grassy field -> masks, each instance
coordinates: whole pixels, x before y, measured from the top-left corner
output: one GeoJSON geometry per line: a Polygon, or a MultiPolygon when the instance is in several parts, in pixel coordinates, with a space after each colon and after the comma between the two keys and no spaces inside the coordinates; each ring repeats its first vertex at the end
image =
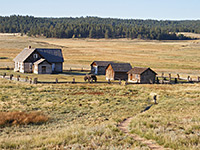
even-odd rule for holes
{"type": "MultiPolygon", "coordinates": [[[[156,85],[128,85],[90,84],[62,84],[34,85],[4,79],[0,78],[0,108],[1,112],[36,112],[44,114],[48,119],[47,123],[39,124],[28,124],[8,126],[0,126],[0,149],[87,149],[121,149],[121,150],[134,148],[134,150],[141,149],[148,149],[148,147],[126,135],[118,129],[118,124],[127,117],[135,116],[129,127],[130,132],[135,133],[148,139],[152,139],[161,145],[174,149],[188,150],[189,149],[196,150],[200,149],[200,88],[199,84],[156,85]],[[152,106],[150,110],[140,113],[143,109],[152,104],[152,95],[158,94],[158,104],[152,106]]],[[[94,60],[107,60],[125,62],[129,62],[134,66],[150,67],[159,73],[163,72],[168,73],[179,73],[184,76],[189,75],[195,77],[200,74],[200,41],[155,41],[133,40],[120,39],[118,40],[107,40],[101,39],[97,40],[87,39],[52,39],[24,37],[9,35],[0,36],[0,67],[11,66],[13,65],[12,59],[25,47],[29,45],[33,47],[51,47],[62,48],[65,60],[64,69],[75,68],[84,68],[89,69],[89,64],[94,60]]],[[[32,77],[37,77],[41,80],[51,81],[57,78],[61,81],[72,81],[73,77],[78,81],[83,81],[84,72],[75,72],[56,75],[38,75],[14,73],[13,71],[0,71],[0,74],[4,73],[32,77]]],[[[99,81],[105,81],[104,76],[98,76],[99,81]]]]}

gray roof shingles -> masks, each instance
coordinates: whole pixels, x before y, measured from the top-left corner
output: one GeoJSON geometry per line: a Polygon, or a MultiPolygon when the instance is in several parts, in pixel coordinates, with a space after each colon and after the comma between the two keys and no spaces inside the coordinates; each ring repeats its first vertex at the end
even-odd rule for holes
{"type": "Polygon", "coordinates": [[[132,70],[132,67],[130,63],[112,63],[110,64],[115,72],[128,72],[131,68],[132,70]]]}
{"type": "Polygon", "coordinates": [[[107,67],[110,63],[114,63],[111,61],[95,61],[91,64],[92,66],[95,62],[97,66],[102,66],[107,67]]]}
{"type": "Polygon", "coordinates": [[[42,48],[30,49],[26,48],[16,56],[13,60],[17,62],[22,62],[26,60],[34,51],[36,51],[49,62],[52,63],[60,62],[64,62],[63,56],[62,54],[62,50],[60,49],[54,49],[42,48]]]}
{"type": "Polygon", "coordinates": [[[128,74],[140,74],[140,75],[149,69],[154,73],[156,74],[156,72],[155,72],[149,68],[133,67],[135,68],[132,68],[129,72],[128,70],[128,74]]]}

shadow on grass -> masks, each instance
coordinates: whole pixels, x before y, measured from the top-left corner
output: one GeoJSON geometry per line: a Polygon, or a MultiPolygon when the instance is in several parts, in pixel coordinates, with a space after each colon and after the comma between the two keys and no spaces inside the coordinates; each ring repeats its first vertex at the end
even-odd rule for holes
{"type": "Polygon", "coordinates": [[[83,76],[89,73],[90,72],[86,72],[74,71],[65,71],[59,74],[66,75],[78,75],[83,76]]]}

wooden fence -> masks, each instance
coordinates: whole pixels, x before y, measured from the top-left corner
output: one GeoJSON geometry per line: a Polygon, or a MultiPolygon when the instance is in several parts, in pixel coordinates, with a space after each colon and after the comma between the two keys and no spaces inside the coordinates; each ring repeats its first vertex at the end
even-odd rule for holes
{"type": "MultiPolygon", "coordinates": [[[[39,81],[38,78],[33,78],[29,77],[21,78],[20,75],[15,76],[15,78],[13,74],[7,75],[5,72],[2,76],[1,74],[0,77],[5,79],[12,80],[16,81],[29,83],[32,84],[89,84],[87,83],[94,84],[116,84],[120,85],[137,84],[141,84],[139,83],[130,83],[127,81],[122,82],[121,80],[117,81],[112,81],[112,82],[108,80],[109,81],[101,81],[95,82],[91,80],[92,81],[86,82],[77,82],[75,78],[72,79],[72,81],[59,81],[58,77],[57,79],[56,77],[54,81],[39,81]]],[[[167,76],[162,73],[161,76],[157,76],[156,79],[155,84],[169,84],[186,83],[200,83],[200,78],[198,75],[196,79],[192,79],[189,75],[187,78],[180,78],[182,77],[178,74],[177,73],[177,77],[172,77],[171,73],[170,75],[169,73],[168,76],[167,76]]]]}

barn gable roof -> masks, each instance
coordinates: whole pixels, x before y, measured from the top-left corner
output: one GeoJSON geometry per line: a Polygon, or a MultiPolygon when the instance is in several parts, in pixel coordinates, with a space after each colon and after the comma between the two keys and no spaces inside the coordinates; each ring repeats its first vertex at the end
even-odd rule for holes
{"type": "Polygon", "coordinates": [[[132,68],[129,72],[128,70],[128,74],[140,74],[140,75],[144,73],[145,71],[150,70],[151,71],[155,74],[158,74],[149,68],[133,67],[135,68],[132,68]]]}
{"type": "Polygon", "coordinates": [[[62,54],[62,50],[60,49],[48,49],[40,48],[36,48],[36,51],[40,53],[38,54],[41,54],[47,61],[51,63],[60,62],[64,62],[63,56],[62,54]]]}
{"type": "Polygon", "coordinates": [[[26,48],[16,56],[13,60],[18,62],[22,62],[26,60],[34,51],[36,51],[49,62],[52,63],[60,62],[64,62],[63,56],[62,54],[62,50],[60,49],[54,49],[40,48],[32,49],[32,48],[30,49],[26,48]]]}
{"type": "Polygon", "coordinates": [[[97,66],[102,66],[106,67],[107,66],[111,63],[114,63],[111,61],[94,61],[93,63],[92,61],[91,67],[95,62],[97,66]]]}
{"type": "MultiPolygon", "coordinates": [[[[112,63],[110,64],[114,71],[117,72],[128,72],[132,67],[130,63],[112,63]]],[[[107,68],[109,66],[108,64],[107,68]]]]}
{"type": "Polygon", "coordinates": [[[26,48],[20,52],[13,60],[13,61],[22,62],[26,60],[35,50],[36,49],[30,49],[26,48]]]}

